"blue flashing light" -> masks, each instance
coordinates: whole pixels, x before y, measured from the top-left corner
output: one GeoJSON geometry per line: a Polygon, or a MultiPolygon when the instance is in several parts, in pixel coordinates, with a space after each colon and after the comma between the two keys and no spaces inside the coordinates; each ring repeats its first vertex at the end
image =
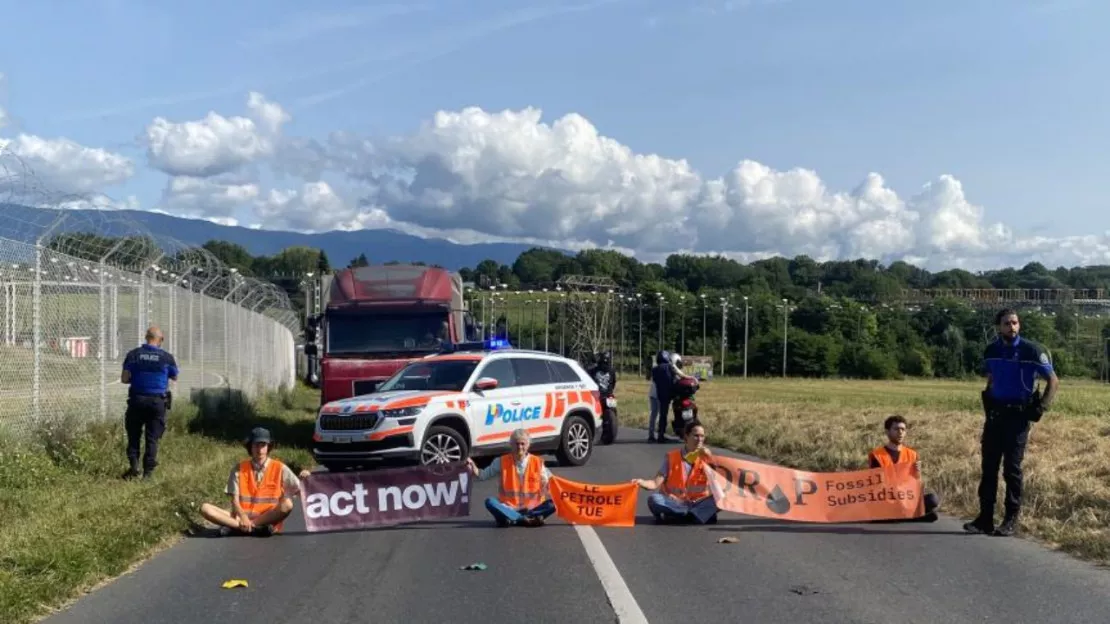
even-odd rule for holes
{"type": "Polygon", "coordinates": [[[448,343],[443,345],[440,350],[441,353],[448,353],[462,351],[488,351],[506,349],[512,348],[511,343],[506,339],[491,339],[483,341],[468,341],[456,343],[448,343]]]}

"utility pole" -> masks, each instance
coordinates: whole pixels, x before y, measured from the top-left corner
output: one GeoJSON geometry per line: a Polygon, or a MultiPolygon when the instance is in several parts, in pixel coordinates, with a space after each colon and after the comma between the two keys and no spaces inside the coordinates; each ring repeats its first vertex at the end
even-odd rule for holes
{"type": "Polygon", "coordinates": [[[720,374],[723,378],[725,374],[726,342],[727,340],[726,334],[727,326],[726,327],[727,317],[727,303],[725,299],[721,298],[722,319],[721,342],[721,370],[720,374]]]}
{"type": "Polygon", "coordinates": [[[783,351],[783,359],[782,376],[784,379],[787,375],[787,344],[788,322],[788,314],[789,306],[787,298],[783,298],[784,322],[783,351]]]}
{"type": "Polygon", "coordinates": [[[749,329],[749,307],[748,296],[744,296],[745,309],[744,332],[744,352],[743,375],[745,379],[748,377],[748,351],[749,329]]]}

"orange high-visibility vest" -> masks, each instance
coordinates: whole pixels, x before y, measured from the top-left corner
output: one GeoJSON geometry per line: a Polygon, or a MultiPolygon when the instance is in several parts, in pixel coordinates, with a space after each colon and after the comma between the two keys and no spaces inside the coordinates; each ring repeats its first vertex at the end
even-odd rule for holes
{"type": "Polygon", "coordinates": [[[703,469],[704,464],[700,454],[696,459],[691,470],[688,479],[684,474],[683,466],[684,462],[682,450],[676,449],[668,452],[668,471],[663,486],[664,493],[686,502],[696,502],[710,495],[708,479],[703,469]]]}
{"type": "Polygon", "coordinates": [[[530,509],[542,503],[541,482],[543,461],[539,456],[528,454],[523,479],[518,473],[515,460],[511,454],[506,454],[501,456],[500,482],[498,495],[501,502],[515,509],[526,508],[530,509]]]}
{"type": "MultiPolygon", "coordinates": [[[[886,446],[880,446],[870,451],[868,459],[877,461],[880,466],[885,468],[895,465],[885,447],[886,446]]],[[[913,448],[902,445],[900,451],[898,464],[915,463],[918,459],[918,454],[913,448]]]]}
{"type": "MultiPolygon", "coordinates": [[[[276,459],[270,458],[260,483],[255,481],[251,459],[244,460],[240,463],[238,481],[238,502],[241,509],[253,520],[270,509],[278,507],[283,493],[282,475],[284,464],[276,459]]],[[[273,525],[275,533],[280,531],[284,523],[283,521],[273,525]]]]}

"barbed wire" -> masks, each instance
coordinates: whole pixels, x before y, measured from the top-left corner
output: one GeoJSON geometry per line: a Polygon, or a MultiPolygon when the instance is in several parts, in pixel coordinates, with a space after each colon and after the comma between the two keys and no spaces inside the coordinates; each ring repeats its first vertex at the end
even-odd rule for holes
{"type": "Polygon", "coordinates": [[[68,280],[64,266],[71,268],[76,281],[78,273],[88,274],[106,270],[112,279],[137,283],[143,279],[188,290],[218,300],[223,300],[269,317],[298,333],[300,326],[295,309],[286,292],[270,282],[242,275],[203,247],[186,243],[164,234],[157,234],[118,208],[119,204],[109,196],[58,192],[42,182],[32,167],[4,139],[0,139],[0,239],[16,242],[23,253],[6,254],[3,272],[10,276],[32,271],[35,263],[34,248],[39,247],[52,251],[48,261],[68,280]]]}

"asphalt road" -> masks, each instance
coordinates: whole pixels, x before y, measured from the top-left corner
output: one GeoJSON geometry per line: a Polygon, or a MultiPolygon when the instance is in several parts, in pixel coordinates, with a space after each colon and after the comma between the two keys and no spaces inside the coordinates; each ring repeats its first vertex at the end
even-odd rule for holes
{"type": "MultiPolygon", "coordinates": [[[[933,524],[809,525],[722,514],[716,526],[654,526],[641,491],[636,528],[574,528],[553,516],[547,527],[495,529],[479,501],[496,491],[492,480],[475,484],[471,518],[355,532],[305,534],[299,507],[286,526],[286,533],[272,538],[191,538],[153,558],[138,569],[91,594],[46,621],[54,623],[172,624],[203,622],[327,623],[364,622],[616,622],[619,609],[627,622],[688,623],[694,621],[796,623],[1081,623],[1106,622],[1110,616],[1110,574],[1021,539],[963,535],[958,519],[945,517],[933,524]],[[222,589],[227,579],[246,579],[249,588],[222,589]],[[460,565],[486,562],[486,571],[460,571],[460,565]],[[722,536],[737,536],[738,544],[717,544],[722,536]]],[[[644,432],[631,430],[614,446],[598,447],[587,467],[553,470],[579,481],[609,483],[653,475],[667,446],[643,444],[644,432]]]]}

